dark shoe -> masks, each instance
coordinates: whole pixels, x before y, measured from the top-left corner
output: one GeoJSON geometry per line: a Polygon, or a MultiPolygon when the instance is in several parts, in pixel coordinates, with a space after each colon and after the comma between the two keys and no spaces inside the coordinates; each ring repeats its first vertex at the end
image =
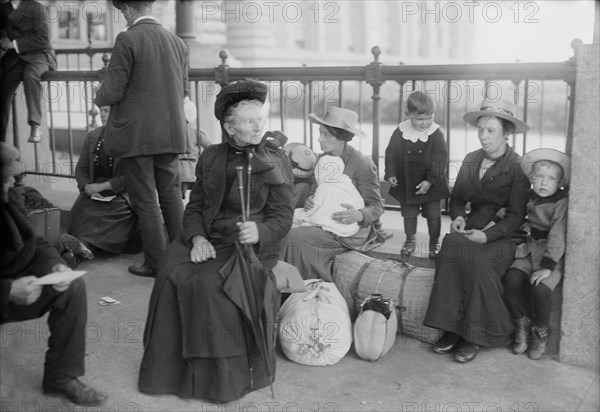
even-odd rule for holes
{"type": "Polygon", "coordinates": [[[439,248],[439,243],[434,243],[436,244],[430,244],[429,247],[429,253],[428,255],[430,259],[435,259],[437,255],[439,248]]]}
{"type": "Polygon", "coordinates": [[[72,252],[66,251],[64,252],[63,252],[61,256],[66,263],[71,269],[75,269],[77,268],[79,264],[79,260],[72,252]]]}
{"type": "Polygon", "coordinates": [[[474,344],[465,340],[464,339],[458,347],[457,350],[454,354],[454,361],[461,363],[467,363],[473,361],[476,357],[478,353],[479,349],[479,345],[474,344]]]}
{"type": "Polygon", "coordinates": [[[144,264],[139,266],[135,265],[129,266],[128,269],[129,272],[134,275],[144,277],[150,277],[155,278],[156,276],[156,271],[152,269],[144,264]]]}
{"type": "Polygon", "coordinates": [[[528,346],[528,334],[530,323],[529,319],[525,317],[514,320],[515,328],[514,343],[512,347],[513,354],[522,354],[527,350],[528,346]]]}
{"type": "Polygon", "coordinates": [[[58,380],[48,380],[44,379],[43,384],[43,393],[47,395],[59,395],[65,397],[75,404],[87,406],[97,406],[102,404],[107,400],[107,395],[83,383],[75,378],[76,379],[58,380]]]}
{"type": "Polygon", "coordinates": [[[453,352],[459,345],[463,339],[458,335],[451,332],[445,332],[443,336],[434,344],[432,350],[436,353],[441,354],[445,354],[453,352]]]}
{"type": "Polygon", "coordinates": [[[401,252],[402,255],[406,255],[410,256],[411,255],[415,252],[416,248],[416,242],[415,235],[408,235],[407,233],[407,237],[402,247],[401,252]]]}
{"type": "Polygon", "coordinates": [[[531,329],[532,341],[531,345],[529,349],[528,354],[529,358],[535,360],[539,360],[545,352],[550,332],[550,327],[538,327],[533,325],[531,329]]]}
{"type": "Polygon", "coordinates": [[[66,251],[72,252],[75,256],[82,260],[90,260],[94,258],[94,256],[90,249],[81,241],[75,237],[71,235],[67,234],[61,234],[59,238],[59,243],[61,250],[66,251]]]}
{"type": "Polygon", "coordinates": [[[42,135],[42,131],[40,126],[36,124],[32,124],[31,127],[30,135],[28,139],[29,144],[30,143],[40,143],[41,141],[42,135]]]}

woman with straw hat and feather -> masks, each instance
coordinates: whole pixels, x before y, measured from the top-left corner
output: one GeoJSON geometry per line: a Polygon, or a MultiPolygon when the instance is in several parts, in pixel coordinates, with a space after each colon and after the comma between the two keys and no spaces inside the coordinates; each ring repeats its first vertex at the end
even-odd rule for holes
{"type": "Polygon", "coordinates": [[[514,133],[525,133],[529,127],[516,117],[516,103],[503,99],[485,99],[478,110],[466,113],[463,118],[465,122],[477,128],[481,149],[467,154],[461,166],[452,191],[450,203],[451,233],[445,236],[441,249],[436,258],[436,270],[435,279],[424,324],[445,331],[444,335],[434,344],[433,351],[440,354],[452,354],[454,361],[464,363],[474,360],[478,353],[480,346],[493,347],[503,346],[512,340],[513,322],[503,299],[502,277],[514,259],[515,247],[510,236],[524,223],[529,182],[519,166],[520,156],[508,145],[508,138],[514,133]]]}

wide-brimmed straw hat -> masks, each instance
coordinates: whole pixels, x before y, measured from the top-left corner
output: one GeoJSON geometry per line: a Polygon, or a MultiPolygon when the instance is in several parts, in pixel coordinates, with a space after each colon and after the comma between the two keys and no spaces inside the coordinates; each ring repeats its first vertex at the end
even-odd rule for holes
{"type": "Polygon", "coordinates": [[[133,3],[145,1],[146,2],[153,2],[156,0],[112,0],[112,3],[114,7],[120,10],[122,10],[122,7],[124,3],[133,3]]]}
{"type": "Polygon", "coordinates": [[[231,83],[223,87],[216,98],[214,112],[217,119],[223,122],[223,117],[228,107],[242,100],[257,100],[263,103],[265,103],[268,91],[267,85],[261,82],[251,79],[246,79],[231,83]]]}
{"type": "Polygon", "coordinates": [[[463,117],[464,122],[477,127],[477,122],[480,116],[492,116],[504,119],[512,122],[515,126],[515,133],[523,133],[529,130],[529,126],[524,122],[516,117],[515,116],[517,112],[517,107],[515,103],[509,100],[503,99],[496,101],[485,98],[481,104],[479,110],[466,113],[463,117]]]}
{"type": "Polygon", "coordinates": [[[553,162],[557,164],[562,168],[565,185],[568,185],[570,176],[570,158],[564,153],[554,149],[541,148],[530,151],[523,156],[520,162],[521,169],[522,169],[526,176],[530,177],[535,172],[534,165],[537,161],[545,160],[553,162]]]}
{"type": "Polygon", "coordinates": [[[338,128],[344,130],[360,137],[366,136],[366,134],[361,130],[355,127],[358,120],[358,114],[351,110],[335,106],[329,106],[324,117],[322,118],[313,113],[309,114],[309,119],[314,122],[328,126],[338,128]]]}

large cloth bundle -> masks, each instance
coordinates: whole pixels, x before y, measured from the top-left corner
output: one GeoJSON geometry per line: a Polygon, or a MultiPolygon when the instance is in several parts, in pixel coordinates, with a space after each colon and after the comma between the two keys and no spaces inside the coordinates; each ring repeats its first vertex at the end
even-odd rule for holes
{"type": "Polygon", "coordinates": [[[284,353],[290,360],[304,365],[319,366],[333,365],[343,358],[349,350],[352,343],[352,326],[348,309],[346,302],[334,284],[313,279],[305,281],[306,287],[306,292],[294,293],[285,301],[280,310],[279,340],[284,353]]]}
{"type": "Polygon", "coordinates": [[[423,324],[434,280],[435,269],[416,267],[399,260],[383,260],[372,258],[361,253],[352,251],[338,255],[334,261],[332,276],[335,284],[346,300],[353,320],[359,315],[361,303],[373,293],[381,293],[384,297],[392,299],[396,302],[398,311],[398,332],[425,342],[433,343],[438,340],[442,333],[440,330],[424,326],[423,324]]]}
{"type": "Polygon", "coordinates": [[[393,345],[396,337],[398,321],[394,304],[392,300],[385,298],[380,293],[375,293],[368,297],[361,305],[361,311],[354,323],[354,345],[357,355],[362,359],[372,361],[377,361],[387,353],[393,345]]]}

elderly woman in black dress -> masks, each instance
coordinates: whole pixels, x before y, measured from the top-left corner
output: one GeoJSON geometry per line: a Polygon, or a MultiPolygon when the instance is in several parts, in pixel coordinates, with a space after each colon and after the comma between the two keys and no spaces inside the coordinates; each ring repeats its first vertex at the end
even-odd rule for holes
{"type": "MultiPolygon", "coordinates": [[[[263,355],[253,345],[242,313],[223,290],[226,274],[220,271],[236,250],[235,242],[252,246],[260,262],[268,269],[272,269],[277,261],[280,243],[292,225],[292,179],[291,166],[283,151],[269,144],[263,137],[263,120],[261,110],[267,94],[267,86],[259,82],[244,80],[225,86],[216,98],[215,115],[221,121],[224,143],[209,146],[202,154],[196,168],[196,180],[184,216],[182,237],[171,244],[161,262],[151,298],[144,338],[144,353],[139,376],[139,388],[143,393],[174,394],[184,398],[200,398],[222,402],[235,400],[254,390],[267,386],[270,382],[263,355]],[[249,219],[242,223],[242,201],[238,186],[237,165],[244,168],[244,187],[250,184],[249,219]],[[248,162],[252,165],[249,180],[247,173],[248,162]]],[[[271,327],[278,308],[277,302],[268,307],[266,300],[263,312],[271,327]]],[[[273,302],[278,300],[278,293],[273,293],[273,302]]]]}
{"type": "Polygon", "coordinates": [[[513,133],[522,133],[528,130],[528,125],[515,117],[516,105],[508,100],[493,101],[485,99],[479,110],[465,114],[463,118],[468,123],[478,128],[478,135],[482,148],[466,155],[458,174],[450,200],[451,232],[444,239],[436,264],[436,275],[424,324],[446,331],[433,347],[433,351],[442,354],[454,352],[454,360],[461,363],[471,362],[476,356],[480,346],[492,347],[505,345],[512,339],[513,325],[509,312],[504,304],[501,278],[514,259],[515,247],[510,237],[524,222],[529,184],[519,165],[520,158],[508,144],[508,137],[513,133]]]}

